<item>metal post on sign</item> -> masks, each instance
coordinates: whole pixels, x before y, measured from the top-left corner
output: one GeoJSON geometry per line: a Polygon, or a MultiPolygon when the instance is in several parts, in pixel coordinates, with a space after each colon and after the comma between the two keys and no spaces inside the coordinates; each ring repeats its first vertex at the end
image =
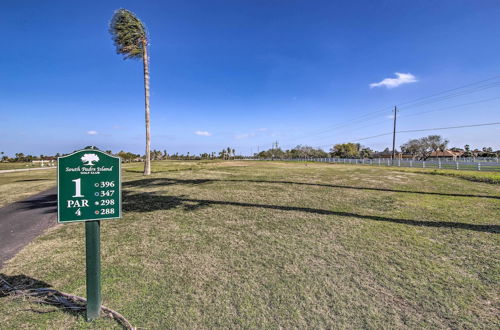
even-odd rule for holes
{"type": "Polygon", "coordinates": [[[101,221],[121,218],[121,159],[90,147],[58,158],[57,175],[58,182],[57,191],[57,223],[85,222],[86,290],[87,299],[86,306],[86,321],[92,321],[100,317],[101,305],[101,290],[100,233],[100,225],[101,221]]]}
{"type": "Polygon", "coordinates": [[[97,220],[85,222],[86,248],[86,272],[87,306],[86,311],[87,321],[91,321],[99,317],[101,306],[100,268],[100,221],[97,220]]]}
{"type": "Polygon", "coordinates": [[[456,164],[456,168],[458,171],[459,167],[459,164],[457,160],[456,164]]]}
{"type": "Polygon", "coordinates": [[[481,165],[482,164],[478,163],[478,171],[481,171],[481,165]]]}

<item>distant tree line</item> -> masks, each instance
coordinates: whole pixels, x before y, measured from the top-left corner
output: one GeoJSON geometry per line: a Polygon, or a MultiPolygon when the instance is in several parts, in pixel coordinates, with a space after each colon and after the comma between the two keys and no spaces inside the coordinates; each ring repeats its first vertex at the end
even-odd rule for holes
{"type": "MultiPolygon", "coordinates": [[[[390,158],[393,152],[387,147],[382,151],[375,151],[358,143],[348,143],[336,144],[327,152],[320,148],[304,145],[300,145],[288,150],[282,150],[276,142],[272,148],[252,155],[253,158],[270,159],[320,158],[334,157],[343,158],[390,158]]],[[[468,144],[461,148],[456,147],[448,148],[449,141],[443,138],[439,135],[429,135],[429,136],[416,139],[411,139],[399,147],[401,151],[397,151],[398,157],[410,158],[420,160],[426,160],[435,152],[440,152],[450,151],[461,157],[500,157],[500,150],[494,151],[492,147],[487,147],[472,150],[468,144]]],[[[180,154],[177,152],[173,154],[168,154],[166,150],[152,150],[150,156],[152,161],[163,160],[201,160],[220,159],[224,160],[248,158],[237,154],[234,148],[228,147],[217,152],[194,154],[187,152],[187,154],[180,154]]],[[[21,153],[15,153],[14,157],[7,156],[4,152],[0,152],[1,162],[31,162],[37,160],[55,160],[62,155],[58,153],[53,156],[41,155],[37,156],[21,153]]],[[[145,161],[145,156],[122,150],[114,155],[118,155],[124,162],[145,161]]],[[[87,146],[81,149],[92,149],[99,150],[97,146],[87,146]]],[[[113,155],[112,150],[105,150],[106,153],[113,155]]]]}
{"type": "MultiPolygon", "coordinates": [[[[299,145],[292,149],[284,150],[276,147],[254,154],[254,157],[264,159],[283,159],[306,158],[325,158],[329,157],[366,159],[382,157],[387,158],[392,156],[392,152],[388,147],[381,151],[375,151],[358,143],[344,143],[333,145],[328,153],[321,149],[303,145],[299,145]]],[[[469,145],[465,145],[464,149],[455,147],[447,149],[449,141],[438,135],[430,135],[417,139],[411,139],[399,147],[401,151],[396,151],[399,156],[420,160],[426,160],[434,153],[439,151],[444,152],[448,150],[461,157],[500,157],[500,150],[495,151],[490,147],[485,147],[480,150],[479,149],[471,150],[469,145]]]]}
{"type": "Polygon", "coordinates": [[[321,149],[303,145],[299,145],[294,148],[289,150],[282,150],[281,148],[277,147],[264,151],[262,151],[255,155],[256,157],[261,158],[281,159],[304,158],[320,158],[329,157],[329,154],[321,149]]]}

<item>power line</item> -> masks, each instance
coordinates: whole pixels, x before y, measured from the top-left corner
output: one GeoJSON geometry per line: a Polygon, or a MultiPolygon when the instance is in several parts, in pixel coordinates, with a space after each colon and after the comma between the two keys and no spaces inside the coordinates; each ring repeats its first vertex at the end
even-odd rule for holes
{"type": "MultiPolygon", "coordinates": [[[[492,77],[458,87],[450,89],[424,97],[419,98],[401,103],[397,104],[399,105],[415,103],[417,101],[422,101],[422,102],[404,107],[403,109],[418,107],[430,104],[465,95],[481,91],[487,89],[500,86],[500,81],[492,82],[480,86],[475,86],[479,84],[496,79],[500,78],[500,74],[492,77]],[[458,90],[466,88],[473,86],[475,87],[469,89],[469,90],[458,91],[458,90]],[[442,95],[453,91],[457,91],[459,92],[447,95],[442,95]]],[[[288,140],[291,141],[317,136],[331,131],[332,130],[347,127],[359,123],[372,120],[378,117],[378,114],[389,111],[390,107],[367,113],[357,117],[352,120],[334,125],[317,132],[311,134],[307,134],[299,137],[288,140]]]]}
{"type": "MultiPolygon", "coordinates": [[[[456,105],[440,108],[427,111],[419,112],[415,113],[405,114],[398,116],[401,118],[405,118],[429,113],[447,110],[464,106],[473,105],[487,102],[495,100],[500,99],[500,97],[492,97],[494,98],[489,98],[475,101],[456,105]]],[[[358,129],[365,128],[375,126],[374,124],[377,124],[388,121],[386,120],[382,120],[384,121],[378,121],[372,124],[359,127],[355,128],[358,129]]],[[[400,111],[398,108],[398,112],[400,111]]]]}
{"type": "Polygon", "coordinates": [[[396,125],[397,113],[398,111],[396,105],[394,108],[394,116],[393,133],[392,150],[392,164],[394,165],[395,158],[395,154],[396,150],[395,151],[396,135],[396,125]]]}
{"type": "MultiPolygon", "coordinates": [[[[422,102],[404,107],[404,109],[426,105],[469,94],[481,91],[487,89],[500,86],[500,81],[491,82],[482,86],[474,86],[485,82],[500,78],[500,74],[492,77],[458,87],[450,89],[424,97],[419,98],[401,103],[397,104],[399,105],[415,103],[417,101],[422,101],[422,102]],[[447,95],[442,95],[453,91],[457,91],[472,86],[474,87],[468,90],[460,91],[456,93],[447,95]]],[[[315,133],[292,139],[292,141],[295,140],[320,135],[331,131],[331,130],[349,126],[353,124],[368,121],[376,118],[379,116],[373,116],[387,111],[391,108],[388,107],[377,111],[367,113],[347,122],[337,124],[321,131],[315,133]]]]}
{"type": "MultiPolygon", "coordinates": [[[[500,81],[492,81],[499,78],[500,78],[500,74],[492,77],[464,85],[426,96],[400,103],[397,106],[408,105],[402,109],[404,110],[410,108],[422,106],[469,94],[481,91],[487,89],[500,86],[500,81]],[[478,86],[476,85],[488,82],[489,83],[478,86]],[[452,92],[456,91],[458,92],[446,95],[448,93],[452,92]],[[471,87],[473,88],[466,89],[466,88],[471,87]]],[[[292,141],[317,136],[326,133],[331,132],[331,130],[347,127],[354,124],[372,120],[378,118],[380,113],[387,112],[390,108],[388,107],[383,109],[363,114],[357,117],[352,120],[336,124],[325,129],[312,134],[308,134],[288,140],[292,141]]],[[[458,105],[407,115],[402,117],[407,117],[427,113],[434,112],[457,107],[485,102],[500,98],[500,97],[496,97],[458,105]]],[[[257,148],[263,147],[265,146],[257,146],[257,148]]],[[[373,125],[363,126],[368,127],[373,125]]]]}
{"type": "Polygon", "coordinates": [[[500,82],[496,82],[491,84],[483,86],[478,86],[473,89],[459,92],[453,94],[445,95],[442,96],[437,98],[431,99],[424,101],[411,105],[402,108],[405,109],[423,106],[434,103],[439,102],[453,98],[461,96],[478,92],[491,88],[497,87],[500,86],[500,82]]]}
{"type": "Polygon", "coordinates": [[[412,103],[416,102],[417,101],[433,97],[438,95],[457,90],[475,85],[488,81],[494,80],[495,79],[500,78],[500,75],[498,75],[478,81],[454,88],[450,89],[423,97],[422,97],[408,101],[401,103],[398,104],[398,106],[401,106],[405,104],[412,103]]]}
{"type": "MultiPolygon", "coordinates": [[[[478,127],[485,126],[500,125],[500,122],[493,122],[491,123],[485,123],[468,125],[454,126],[447,127],[433,128],[418,129],[412,130],[406,130],[396,131],[396,133],[402,133],[417,132],[428,131],[439,130],[456,129],[461,128],[478,127]]],[[[385,136],[391,135],[394,133],[392,132],[386,132],[388,133],[383,133],[371,136],[359,138],[357,139],[351,139],[348,141],[352,142],[356,142],[375,138],[385,136]]],[[[328,144],[324,145],[318,146],[320,148],[328,146],[330,146],[333,144],[328,144]]]]}
{"type": "Polygon", "coordinates": [[[401,117],[409,117],[428,113],[441,111],[454,108],[470,105],[473,105],[481,103],[488,102],[493,100],[500,99],[500,97],[494,97],[492,98],[484,99],[472,102],[461,104],[445,107],[436,109],[432,109],[432,110],[414,113],[409,114],[400,116],[401,117]]]}
{"type": "MultiPolygon", "coordinates": [[[[486,126],[500,125],[500,122],[493,122],[491,123],[485,123],[468,125],[454,126],[434,128],[417,129],[411,130],[406,130],[396,131],[396,133],[400,133],[421,132],[426,131],[443,130],[463,128],[477,127],[486,126]]],[[[388,133],[383,133],[371,136],[359,138],[357,139],[350,139],[349,142],[357,142],[384,136],[392,135],[394,133],[392,132],[386,132],[388,133]]],[[[334,145],[331,143],[327,144],[318,146],[318,148],[321,148],[334,145]]],[[[286,145],[286,147],[289,147],[293,145],[291,145],[286,145]]]]}
{"type": "Polygon", "coordinates": [[[500,122],[495,122],[491,123],[487,123],[468,125],[457,126],[443,127],[437,128],[421,129],[407,130],[401,131],[396,132],[398,133],[419,132],[426,131],[438,130],[455,129],[459,128],[478,127],[483,126],[500,125],[500,122]]]}

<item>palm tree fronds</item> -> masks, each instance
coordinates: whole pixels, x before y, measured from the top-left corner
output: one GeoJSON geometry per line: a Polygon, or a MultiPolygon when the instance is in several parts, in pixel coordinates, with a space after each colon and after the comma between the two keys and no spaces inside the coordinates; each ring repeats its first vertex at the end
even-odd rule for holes
{"type": "Polygon", "coordinates": [[[143,54],[143,41],[147,41],[147,34],[146,29],[142,22],[138,19],[134,13],[124,8],[116,10],[110,23],[109,31],[116,47],[116,52],[123,55],[125,59],[131,58],[136,59],[142,58],[143,54]]]}

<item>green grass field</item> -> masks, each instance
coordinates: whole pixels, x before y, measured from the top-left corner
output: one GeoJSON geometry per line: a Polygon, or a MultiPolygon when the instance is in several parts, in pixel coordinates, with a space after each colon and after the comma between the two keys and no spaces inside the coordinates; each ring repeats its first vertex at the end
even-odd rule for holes
{"type": "MultiPolygon", "coordinates": [[[[118,311],[139,328],[464,328],[497,328],[499,324],[500,260],[498,252],[500,240],[500,184],[467,181],[462,178],[384,168],[314,163],[258,162],[156,162],[151,177],[142,176],[141,164],[124,165],[124,218],[102,223],[102,268],[103,304],[118,311]]],[[[20,275],[72,294],[85,296],[84,233],[82,223],[55,226],[25,248],[2,268],[1,273],[8,277],[20,275]]],[[[84,321],[84,314],[0,296],[0,328],[100,328],[119,327],[112,320],[102,319],[90,324],[84,321]]]]}
{"type": "Polygon", "coordinates": [[[52,187],[56,185],[56,171],[53,169],[49,169],[45,170],[28,171],[4,173],[0,173],[0,207],[4,206],[15,201],[19,200],[52,187]]]}

